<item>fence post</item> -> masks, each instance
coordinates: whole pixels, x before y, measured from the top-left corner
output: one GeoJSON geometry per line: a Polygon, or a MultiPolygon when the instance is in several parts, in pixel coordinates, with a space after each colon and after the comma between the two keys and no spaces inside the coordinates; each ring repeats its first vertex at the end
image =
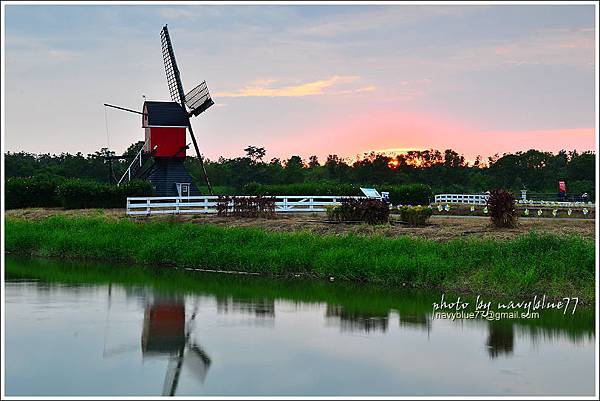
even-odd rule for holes
{"type": "Polygon", "coordinates": [[[204,197],[204,209],[205,213],[208,213],[208,197],[204,197]]]}
{"type": "Polygon", "coordinates": [[[147,215],[150,215],[151,213],[150,206],[150,202],[151,202],[149,198],[147,198],[146,203],[146,209],[147,215]]]}
{"type": "Polygon", "coordinates": [[[180,199],[178,196],[176,199],[176,214],[179,214],[179,204],[180,199]]]}

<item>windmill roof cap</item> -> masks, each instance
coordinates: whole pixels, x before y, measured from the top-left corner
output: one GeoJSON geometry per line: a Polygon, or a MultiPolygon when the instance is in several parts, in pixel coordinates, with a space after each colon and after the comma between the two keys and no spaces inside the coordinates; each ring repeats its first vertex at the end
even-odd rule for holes
{"type": "Polygon", "coordinates": [[[187,126],[189,121],[187,113],[182,106],[175,102],[153,101],[146,101],[143,106],[144,112],[148,114],[143,116],[143,127],[162,126],[172,126],[180,127],[187,126]]]}

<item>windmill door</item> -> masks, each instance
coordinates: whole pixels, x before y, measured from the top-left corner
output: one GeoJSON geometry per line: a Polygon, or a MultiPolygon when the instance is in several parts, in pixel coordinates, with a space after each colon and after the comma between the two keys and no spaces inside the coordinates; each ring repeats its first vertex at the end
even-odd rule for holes
{"type": "Polygon", "coordinates": [[[190,183],[176,183],[179,198],[188,198],[190,195],[190,183]]]}

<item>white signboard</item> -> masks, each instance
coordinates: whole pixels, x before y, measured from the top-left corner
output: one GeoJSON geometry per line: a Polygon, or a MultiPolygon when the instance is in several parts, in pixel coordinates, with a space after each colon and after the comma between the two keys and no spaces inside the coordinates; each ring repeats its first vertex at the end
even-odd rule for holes
{"type": "Polygon", "coordinates": [[[373,188],[363,188],[361,187],[360,189],[367,198],[381,199],[381,196],[377,190],[373,188]]]}

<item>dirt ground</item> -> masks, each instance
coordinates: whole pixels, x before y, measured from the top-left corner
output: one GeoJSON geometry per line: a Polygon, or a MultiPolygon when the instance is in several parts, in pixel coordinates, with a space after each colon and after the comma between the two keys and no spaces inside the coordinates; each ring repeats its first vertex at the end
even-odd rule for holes
{"type": "MultiPolygon", "coordinates": [[[[495,229],[491,227],[487,218],[442,216],[433,216],[426,227],[409,227],[396,221],[397,216],[392,216],[392,224],[375,226],[364,224],[328,223],[324,213],[309,214],[279,215],[274,219],[258,218],[220,217],[215,215],[156,215],[149,217],[130,217],[142,221],[191,221],[197,224],[212,224],[242,227],[257,227],[276,232],[308,231],[325,235],[333,235],[349,233],[365,235],[383,235],[389,237],[396,237],[406,235],[441,241],[446,241],[454,238],[481,237],[501,239],[509,239],[532,230],[557,234],[578,234],[590,238],[595,238],[595,220],[590,218],[585,220],[541,218],[520,218],[519,227],[514,229],[495,229]]],[[[36,208],[32,209],[19,209],[6,211],[6,216],[10,216],[31,219],[39,219],[53,215],[78,216],[90,216],[103,215],[111,219],[127,218],[124,209],[94,209],[72,210],[36,208]]]]}

